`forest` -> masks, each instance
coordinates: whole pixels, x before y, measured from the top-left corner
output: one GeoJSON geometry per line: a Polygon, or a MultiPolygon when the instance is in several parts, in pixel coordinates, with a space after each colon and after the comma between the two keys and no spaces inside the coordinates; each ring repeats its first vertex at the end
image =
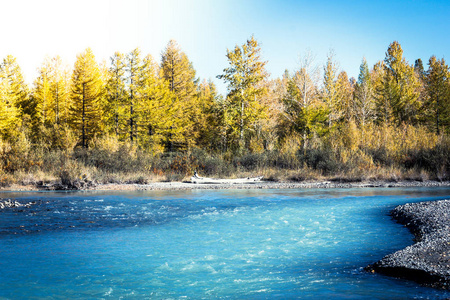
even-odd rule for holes
{"type": "Polygon", "coordinates": [[[268,181],[334,180],[342,182],[376,180],[437,180],[450,180],[450,70],[444,59],[433,56],[425,63],[419,58],[412,64],[405,60],[401,45],[395,41],[388,46],[384,59],[371,66],[362,58],[358,78],[350,78],[345,71],[340,71],[333,54],[329,54],[323,67],[315,65],[312,52],[302,55],[299,66],[285,66],[293,71],[286,71],[281,78],[271,78],[266,69],[259,42],[252,36],[245,43],[226,50],[228,64],[217,77],[227,84],[227,95],[220,95],[213,82],[199,79],[192,63],[175,40],[170,40],[158,60],[135,49],[128,53],[114,53],[108,62],[98,62],[90,48],[77,55],[74,67],[65,66],[60,57],[45,58],[32,85],[26,84],[16,59],[9,54],[0,64],[0,185],[22,184],[27,185],[58,181],[69,186],[77,182],[114,183],[146,183],[154,181],[180,181],[192,175],[196,169],[200,175],[227,177],[262,175],[268,181]]]}

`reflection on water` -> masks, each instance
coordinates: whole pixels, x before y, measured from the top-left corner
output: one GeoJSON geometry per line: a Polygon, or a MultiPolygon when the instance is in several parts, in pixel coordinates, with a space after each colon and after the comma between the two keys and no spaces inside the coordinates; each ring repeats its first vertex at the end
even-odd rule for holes
{"type": "Polygon", "coordinates": [[[78,192],[56,193],[47,192],[3,193],[0,197],[17,199],[22,202],[37,201],[36,205],[28,209],[19,208],[2,210],[0,217],[0,298],[22,299],[31,297],[42,298],[182,298],[282,298],[365,298],[369,299],[440,298],[450,297],[445,292],[421,287],[413,283],[364,272],[362,268],[387,254],[412,243],[412,237],[405,228],[393,222],[388,215],[389,210],[402,203],[450,198],[450,188],[375,189],[288,190],[213,190],[138,192],[78,192]]]}

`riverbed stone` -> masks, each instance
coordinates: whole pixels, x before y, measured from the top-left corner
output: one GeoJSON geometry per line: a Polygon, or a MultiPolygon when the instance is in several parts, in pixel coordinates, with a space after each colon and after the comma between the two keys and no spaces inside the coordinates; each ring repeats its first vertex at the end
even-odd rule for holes
{"type": "Polygon", "coordinates": [[[37,203],[34,201],[25,203],[21,203],[16,200],[8,199],[4,199],[0,198],[0,211],[1,209],[12,208],[16,208],[23,207],[28,208],[35,204],[37,203]]]}
{"type": "Polygon", "coordinates": [[[450,288],[450,200],[442,200],[429,202],[411,203],[398,206],[391,213],[392,217],[400,223],[409,228],[414,235],[416,243],[394,253],[387,255],[379,261],[367,267],[367,270],[395,277],[413,280],[423,285],[449,290],[450,288]]]}

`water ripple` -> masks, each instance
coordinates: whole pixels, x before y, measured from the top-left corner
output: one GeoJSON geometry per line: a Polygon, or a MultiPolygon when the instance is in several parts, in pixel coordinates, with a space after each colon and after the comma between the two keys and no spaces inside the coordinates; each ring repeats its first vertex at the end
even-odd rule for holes
{"type": "Polygon", "coordinates": [[[33,294],[37,298],[91,298],[162,299],[173,298],[204,299],[221,298],[244,299],[272,299],[303,298],[307,299],[346,298],[370,299],[374,297],[395,299],[410,298],[444,298],[450,296],[446,293],[419,287],[412,283],[365,273],[362,267],[411,242],[411,237],[405,228],[393,222],[387,214],[395,205],[407,202],[448,197],[450,189],[421,190],[394,190],[376,191],[352,190],[318,191],[200,191],[171,193],[123,194],[114,195],[89,193],[60,194],[44,193],[22,196],[23,201],[39,200],[39,204],[27,210],[11,209],[0,211],[0,298],[27,298],[33,294]]]}

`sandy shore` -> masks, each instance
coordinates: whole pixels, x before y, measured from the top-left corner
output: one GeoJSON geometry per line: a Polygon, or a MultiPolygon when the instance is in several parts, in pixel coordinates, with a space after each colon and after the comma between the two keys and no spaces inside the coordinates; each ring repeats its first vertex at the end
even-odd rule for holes
{"type": "Polygon", "coordinates": [[[450,200],[443,200],[439,201],[425,202],[401,205],[397,207],[392,211],[392,215],[398,222],[407,226],[415,236],[416,243],[385,257],[367,268],[369,271],[378,272],[390,276],[412,280],[424,285],[449,290],[450,284],[450,200]]]}
{"type": "MultiPolygon", "coordinates": [[[[450,186],[450,182],[424,181],[407,181],[393,182],[379,181],[357,182],[312,181],[310,182],[275,182],[261,181],[253,183],[227,184],[196,184],[185,182],[154,182],[146,184],[88,184],[81,186],[80,190],[170,190],[183,190],[206,189],[298,189],[321,188],[359,188],[378,187],[382,188],[403,187],[429,187],[450,186]]],[[[71,190],[69,188],[54,184],[40,185],[42,186],[32,185],[12,185],[8,187],[2,187],[0,190],[7,191],[28,191],[51,190],[71,190]]]]}

